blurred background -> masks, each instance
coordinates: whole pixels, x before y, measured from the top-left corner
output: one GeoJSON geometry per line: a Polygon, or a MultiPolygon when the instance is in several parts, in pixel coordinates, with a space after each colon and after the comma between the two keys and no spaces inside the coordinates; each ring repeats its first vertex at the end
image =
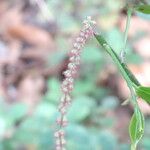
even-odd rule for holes
{"type": "MultiPolygon", "coordinates": [[[[71,43],[78,33],[82,25],[82,20],[90,14],[97,23],[97,31],[103,34],[106,39],[118,54],[123,46],[123,35],[126,21],[125,0],[92,0],[46,0],[42,5],[34,0],[0,0],[0,150],[54,150],[54,141],[53,134],[56,128],[55,119],[58,114],[57,107],[61,94],[60,85],[63,78],[62,73],[66,68],[68,61],[68,56],[67,54],[72,47],[71,43]]],[[[130,139],[128,133],[128,126],[133,110],[131,105],[121,106],[122,102],[128,98],[129,92],[126,84],[118,72],[110,57],[99,46],[96,40],[93,38],[88,43],[84,49],[82,55],[82,62],[78,78],[75,83],[75,87],[72,94],[73,102],[68,114],[69,121],[69,125],[66,130],[67,132],[67,146],[68,150],[129,150],[130,139]]],[[[132,17],[129,33],[129,40],[127,46],[127,57],[126,61],[131,69],[142,84],[146,86],[150,86],[150,16],[139,13],[134,13],[132,17]]],[[[149,128],[150,118],[150,106],[139,100],[139,104],[142,110],[145,115],[146,121],[145,133],[139,146],[139,150],[150,150],[150,132],[149,128]]]]}

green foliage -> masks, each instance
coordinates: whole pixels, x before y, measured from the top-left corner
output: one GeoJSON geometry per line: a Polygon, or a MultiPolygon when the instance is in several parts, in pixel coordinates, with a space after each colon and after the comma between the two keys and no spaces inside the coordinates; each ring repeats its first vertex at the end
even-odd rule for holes
{"type": "Polygon", "coordinates": [[[150,92],[150,88],[146,88],[146,87],[139,86],[140,84],[138,81],[131,72],[128,68],[126,64],[122,63],[120,59],[113,49],[112,49],[101,35],[95,35],[96,38],[99,43],[106,51],[112,58],[120,70],[120,71],[122,75],[126,81],[131,93],[133,106],[134,106],[135,113],[134,114],[132,117],[129,128],[129,132],[131,140],[131,150],[136,150],[136,148],[137,144],[143,135],[144,131],[144,119],[143,115],[139,109],[136,99],[136,95],[132,92],[134,92],[133,89],[134,87],[136,90],[137,95],[141,97],[147,101],[148,101],[150,97],[149,92],[150,92]]]}
{"type": "Polygon", "coordinates": [[[113,133],[108,131],[102,130],[94,130],[94,131],[90,128],[85,128],[84,126],[78,125],[72,125],[72,124],[67,128],[68,138],[68,143],[67,148],[70,150],[80,150],[84,149],[89,150],[110,150],[108,149],[116,150],[116,149],[118,146],[117,138],[115,137],[113,133]],[[74,142],[75,141],[77,142],[74,142]]]}
{"type": "Polygon", "coordinates": [[[91,97],[79,96],[81,97],[76,97],[78,98],[74,99],[72,106],[69,110],[68,117],[71,122],[80,122],[87,118],[91,113],[94,108],[95,104],[94,99],[90,98],[91,97]]]}
{"type": "Polygon", "coordinates": [[[80,125],[72,125],[71,123],[71,125],[67,127],[68,138],[68,142],[66,143],[68,143],[67,148],[70,150],[77,150],[75,149],[80,150],[85,149],[90,150],[91,148],[91,144],[92,144],[91,142],[92,136],[89,136],[89,134],[90,132],[84,127],[80,125]],[[74,142],[75,141],[77,142],[74,142]]]}
{"type": "Polygon", "coordinates": [[[18,103],[13,105],[9,108],[9,110],[6,114],[6,118],[8,118],[7,122],[8,126],[12,127],[13,125],[14,127],[14,124],[21,121],[22,119],[22,118],[26,117],[27,113],[28,113],[28,109],[27,105],[26,105],[22,103],[18,103]]]}
{"type": "Polygon", "coordinates": [[[132,144],[131,145],[131,150],[135,150],[137,145],[137,144],[142,137],[144,132],[144,118],[142,113],[138,110],[138,112],[135,112],[132,117],[130,122],[129,129],[130,136],[132,144]]]}
{"type": "Polygon", "coordinates": [[[40,103],[37,107],[34,112],[34,116],[36,116],[40,118],[44,118],[44,119],[53,121],[55,118],[54,118],[57,111],[57,109],[56,105],[46,102],[41,102],[43,103],[40,103]]]}
{"type": "Polygon", "coordinates": [[[107,131],[102,131],[98,136],[98,140],[100,144],[102,150],[111,150],[109,149],[114,150],[118,149],[117,148],[117,141],[116,137],[113,137],[115,136],[111,133],[107,131]]]}
{"type": "Polygon", "coordinates": [[[140,97],[148,103],[150,103],[150,87],[146,87],[140,86],[136,88],[136,92],[139,97],[140,97]]]}
{"type": "Polygon", "coordinates": [[[136,10],[142,13],[146,14],[150,14],[150,5],[139,5],[135,7],[136,10]]]}
{"type": "MultiPolygon", "coordinates": [[[[3,139],[3,144],[1,145],[4,149],[13,150],[11,149],[16,149],[16,150],[21,148],[28,149],[32,148],[38,150],[43,150],[54,149],[54,143],[53,139],[54,126],[53,122],[55,121],[56,113],[57,112],[56,107],[54,104],[47,102],[41,102],[36,108],[34,112],[30,117],[22,118],[22,122],[19,124],[17,128],[8,139],[3,139]]],[[[95,149],[102,150],[109,150],[110,147],[115,150],[118,145],[116,137],[113,133],[109,132],[104,132],[102,129],[93,127],[92,123],[90,128],[85,126],[81,125],[81,122],[84,122],[87,117],[90,118],[87,120],[90,120],[92,112],[96,110],[95,100],[91,98],[87,97],[78,97],[80,98],[75,98],[73,103],[72,110],[70,108],[70,114],[69,112],[68,116],[71,122],[69,126],[67,128],[67,142],[67,146],[69,150],[80,150],[85,149],[90,150],[92,149],[97,150],[95,149]],[[104,140],[105,137],[105,142],[104,140]]],[[[6,117],[4,119],[0,121],[1,128],[0,129],[1,133],[5,134],[7,129],[3,128],[4,124],[2,121],[5,121],[6,117]]],[[[104,118],[101,116],[100,120],[104,118]]],[[[110,107],[107,109],[110,109],[111,105],[110,107]]],[[[107,100],[106,98],[105,101],[107,100]]]]}
{"type": "Polygon", "coordinates": [[[140,85],[140,84],[133,74],[132,73],[128,68],[126,64],[122,63],[119,57],[112,48],[111,48],[103,37],[102,35],[95,34],[95,37],[99,43],[106,51],[112,58],[120,70],[122,74],[125,79],[125,80],[129,80],[128,79],[133,83],[136,85],[140,85]]]}
{"type": "Polygon", "coordinates": [[[52,78],[48,80],[48,85],[47,85],[48,87],[48,91],[45,96],[45,99],[52,102],[57,103],[58,102],[61,95],[60,88],[60,81],[55,78],[52,78]],[[60,90],[55,90],[58,89],[60,90]]]}
{"type": "MultiPolygon", "coordinates": [[[[116,120],[115,116],[107,115],[108,114],[113,114],[120,103],[115,96],[109,96],[111,91],[96,84],[97,77],[99,72],[103,67],[106,62],[100,50],[94,46],[93,41],[84,50],[82,56],[82,62],[79,79],[76,80],[75,84],[75,88],[72,95],[73,99],[73,103],[68,113],[69,125],[67,128],[67,149],[72,150],[129,150],[129,144],[125,143],[120,143],[116,134],[116,132],[112,132],[112,128],[115,128],[116,120]]],[[[29,113],[28,106],[22,103],[18,102],[15,104],[9,104],[1,99],[0,102],[0,150],[18,150],[22,149],[31,150],[54,150],[54,139],[53,134],[56,128],[55,121],[58,114],[57,105],[60,99],[61,94],[60,89],[60,80],[56,77],[49,77],[47,85],[48,89],[45,95],[33,111],[33,113],[29,113]]],[[[100,20],[97,18],[98,25],[102,26],[99,22],[102,18],[104,14],[114,14],[110,17],[105,19],[104,25],[106,26],[110,23],[109,31],[106,36],[111,46],[116,50],[115,52],[111,49],[113,54],[121,67],[125,71],[127,75],[134,84],[139,86],[138,88],[138,95],[149,102],[149,89],[142,87],[129,70],[126,65],[121,63],[119,58],[115,53],[119,53],[122,48],[123,42],[123,37],[121,31],[113,27],[113,21],[106,22],[112,18],[117,16],[120,9],[124,2],[119,0],[108,1],[98,0],[88,1],[84,0],[80,3],[72,0],[68,1],[69,0],[60,1],[62,0],[46,0],[49,4],[51,19],[55,21],[58,27],[58,32],[55,36],[56,43],[58,51],[53,54],[49,57],[49,65],[59,65],[66,56],[66,50],[70,48],[71,42],[68,45],[69,36],[75,35],[79,31],[79,27],[81,24],[81,20],[87,15],[92,15],[101,14],[100,20]],[[98,8],[102,5],[101,9],[98,8]]],[[[133,115],[130,125],[131,137],[133,143],[138,141],[142,135],[142,132],[135,130],[135,126],[140,125],[143,129],[143,116],[140,112],[139,116],[133,115]],[[136,123],[140,121],[140,123],[136,123]]],[[[149,122],[146,122],[147,126],[145,130],[145,136],[142,138],[141,149],[148,150],[150,149],[150,137],[149,122]]],[[[149,14],[149,6],[145,5],[141,5],[136,8],[140,15],[149,14]]],[[[134,63],[138,61],[139,57],[134,57],[134,63]]],[[[133,55],[129,54],[129,58],[133,61],[133,55]]],[[[102,44],[106,44],[103,39],[99,40],[102,44]]],[[[150,119],[146,117],[146,121],[150,119]]]]}
{"type": "Polygon", "coordinates": [[[149,143],[150,139],[149,137],[145,137],[147,138],[143,138],[142,142],[143,140],[142,145],[142,146],[144,150],[149,150],[150,148],[150,141],[149,143]]]}
{"type": "Polygon", "coordinates": [[[99,49],[93,46],[89,46],[85,48],[82,55],[82,60],[85,64],[85,62],[88,63],[95,63],[100,62],[100,61],[102,57],[100,52],[99,49]],[[92,58],[91,56],[92,53],[92,58]]]}
{"type": "Polygon", "coordinates": [[[104,98],[101,104],[101,108],[102,110],[106,110],[107,111],[112,110],[116,108],[117,108],[117,107],[119,104],[119,99],[118,101],[117,97],[111,96],[106,96],[108,97],[104,98]]]}
{"type": "Polygon", "coordinates": [[[61,28],[63,32],[71,33],[78,29],[78,28],[77,24],[72,16],[67,14],[68,13],[61,13],[60,12],[59,17],[58,23],[59,23],[61,28]]]}
{"type": "Polygon", "coordinates": [[[112,47],[113,45],[113,47],[116,51],[114,52],[119,53],[120,52],[120,48],[121,50],[123,46],[123,36],[121,32],[120,33],[119,29],[115,28],[113,29],[106,34],[107,41],[109,42],[112,47]],[[116,40],[117,38],[117,42],[116,40]]]}
{"type": "Polygon", "coordinates": [[[75,84],[75,87],[73,93],[74,96],[84,95],[89,93],[92,92],[93,89],[95,89],[95,84],[92,82],[88,82],[88,80],[77,80],[75,84]]]}

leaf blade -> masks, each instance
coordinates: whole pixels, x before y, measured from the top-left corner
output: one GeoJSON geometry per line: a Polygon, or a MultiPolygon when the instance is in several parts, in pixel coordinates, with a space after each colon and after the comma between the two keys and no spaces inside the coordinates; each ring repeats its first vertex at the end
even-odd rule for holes
{"type": "Polygon", "coordinates": [[[135,7],[136,10],[142,13],[146,14],[150,14],[150,5],[139,5],[135,7]]]}
{"type": "Polygon", "coordinates": [[[137,87],[136,91],[137,95],[147,102],[148,103],[150,104],[150,87],[138,86],[140,87],[137,87]]]}
{"type": "MultiPolygon", "coordinates": [[[[135,85],[140,86],[140,83],[139,82],[133,74],[128,68],[126,64],[122,63],[119,57],[113,49],[111,47],[111,53],[112,51],[113,55],[118,62],[121,67],[124,71],[125,73],[126,71],[126,74],[135,85]]],[[[108,45],[109,45],[103,37],[103,36],[98,34],[94,34],[94,35],[98,42],[109,54],[110,55],[111,55],[106,49],[104,46],[105,44],[108,45]]]]}
{"type": "Polygon", "coordinates": [[[142,137],[144,133],[144,117],[140,110],[139,109],[136,113],[135,111],[131,119],[129,127],[129,133],[132,145],[131,143],[131,147],[137,148],[136,147],[138,143],[142,137]]]}

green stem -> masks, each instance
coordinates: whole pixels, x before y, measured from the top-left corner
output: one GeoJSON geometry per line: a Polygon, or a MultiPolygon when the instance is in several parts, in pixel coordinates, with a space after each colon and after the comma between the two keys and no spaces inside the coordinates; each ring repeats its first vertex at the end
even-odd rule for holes
{"type": "Polygon", "coordinates": [[[138,112],[137,110],[139,109],[136,98],[136,95],[134,89],[135,88],[138,86],[138,82],[134,76],[132,77],[127,74],[132,72],[128,72],[127,67],[125,64],[122,64],[118,56],[114,51],[108,44],[105,40],[101,35],[95,35],[95,36],[98,41],[102,46],[108,53],[111,57],[118,67],[120,71],[120,72],[125,80],[129,88],[131,93],[131,98],[132,96],[131,100],[133,101],[131,101],[134,107],[135,111],[136,115],[139,115],[136,112],[138,112]]]}
{"type": "Polygon", "coordinates": [[[112,58],[117,65],[121,72],[121,73],[126,80],[127,80],[127,78],[131,81],[132,85],[136,88],[138,86],[140,86],[140,84],[133,74],[132,73],[128,68],[126,64],[122,63],[121,62],[120,58],[118,56],[115,52],[109,45],[106,41],[101,35],[95,34],[95,37],[97,40],[101,45],[107,52],[112,58]]]}
{"type": "Polygon", "coordinates": [[[127,17],[126,26],[124,34],[124,44],[123,48],[121,52],[121,61],[124,62],[124,59],[126,52],[127,41],[129,29],[132,12],[132,10],[133,9],[129,8],[127,10],[127,17]]]}
{"type": "MultiPolygon", "coordinates": [[[[101,35],[96,35],[95,33],[95,36],[98,41],[101,45],[111,57],[119,69],[121,74],[122,74],[122,75],[126,82],[128,87],[129,87],[131,94],[131,103],[133,104],[134,108],[134,112],[136,116],[136,118],[140,118],[138,119],[137,120],[137,127],[136,131],[140,129],[140,133],[143,129],[142,120],[140,109],[137,102],[137,96],[135,92],[135,89],[140,85],[138,81],[136,79],[132,73],[128,68],[126,64],[122,63],[121,62],[120,58],[118,56],[115,52],[109,45],[101,35]]],[[[136,150],[136,144],[138,143],[132,143],[131,148],[131,150],[136,150]]]]}
{"type": "Polygon", "coordinates": [[[124,34],[124,48],[126,48],[127,41],[129,28],[130,24],[131,17],[132,13],[132,9],[128,8],[127,13],[127,19],[126,26],[124,34]]]}
{"type": "Polygon", "coordinates": [[[131,150],[136,150],[136,148],[135,144],[131,144],[131,150]]]}
{"type": "Polygon", "coordinates": [[[128,76],[126,72],[120,63],[116,56],[112,51],[111,47],[109,45],[105,44],[103,44],[103,46],[107,51],[110,55],[120,70],[120,71],[122,75],[126,81],[131,93],[132,101],[132,102],[134,106],[134,108],[137,108],[138,106],[136,99],[136,97],[133,87],[133,83],[128,76]]]}

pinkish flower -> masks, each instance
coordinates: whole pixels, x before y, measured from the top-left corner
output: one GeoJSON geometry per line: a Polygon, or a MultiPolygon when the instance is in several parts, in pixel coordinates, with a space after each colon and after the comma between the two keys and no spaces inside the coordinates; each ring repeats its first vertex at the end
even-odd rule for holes
{"type": "Polygon", "coordinates": [[[63,73],[65,77],[65,78],[62,83],[61,87],[63,95],[60,102],[58,110],[59,110],[60,114],[60,115],[56,122],[58,124],[59,128],[59,130],[55,132],[56,144],[56,150],[65,150],[65,145],[66,143],[64,135],[65,135],[64,128],[68,123],[66,116],[67,110],[71,103],[71,96],[70,96],[72,89],[73,91],[75,77],[76,77],[80,63],[81,55],[80,57],[81,51],[81,50],[85,44],[88,39],[93,35],[93,26],[95,23],[96,22],[92,20],[91,17],[87,17],[87,19],[83,21],[83,27],[80,32],[78,37],[76,38],[74,43],[73,44],[73,48],[70,52],[70,56],[68,65],[67,70],[63,73]]]}

